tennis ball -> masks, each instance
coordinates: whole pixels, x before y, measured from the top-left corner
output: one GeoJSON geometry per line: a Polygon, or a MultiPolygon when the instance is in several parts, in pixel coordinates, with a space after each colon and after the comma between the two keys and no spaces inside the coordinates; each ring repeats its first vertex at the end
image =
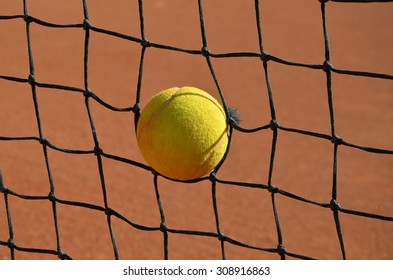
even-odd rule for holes
{"type": "Polygon", "coordinates": [[[164,90],[153,96],[142,111],[137,126],[137,140],[141,153],[148,164],[156,171],[166,177],[179,180],[190,180],[202,177],[213,171],[224,155],[228,144],[229,128],[224,110],[220,104],[210,95],[201,89],[186,86],[181,88],[175,87],[164,90]]]}

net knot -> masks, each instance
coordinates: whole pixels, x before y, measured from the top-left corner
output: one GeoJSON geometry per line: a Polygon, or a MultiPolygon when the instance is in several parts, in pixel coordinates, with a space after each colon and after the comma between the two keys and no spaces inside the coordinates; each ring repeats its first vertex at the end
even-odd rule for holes
{"type": "Polygon", "coordinates": [[[201,49],[201,51],[203,56],[208,57],[212,54],[211,53],[209,49],[205,46],[201,49]]]}
{"type": "Polygon", "coordinates": [[[62,260],[66,260],[67,258],[67,260],[71,259],[67,254],[61,251],[59,251],[58,254],[58,258],[62,260]]]}
{"type": "Polygon", "coordinates": [[[227,236],[221,233],[218,234],[218,239],[221,241],[227,241],[228,240],[227,236]]]}
{"type": "Polygon", "coordinates": [[[87,30],[91,28],[92,26],[88,19],[84,19],[83,23],[82,25],[84,30],[87,30]]]}
{"type": "Polygon", "coordinates": [[[112,210],[112,209],[107,207],[106,209],[105,207],[105,211],[104,211],[107,216],[110,216],[114,214],[114,210],[112,210]]]}
{"type": "Polygon", "coordinates": [[[333,198],[330,202],[330,208],[332,211],[336,211],[340,209],[341,207],[338,202],[334,199],[333,198]]]}
{"type": "Polygon", "coordinates": [[[15,249],[17,246],[15,242],[11,239],[9,239],[7,243],[7,246],[11,249],[15,249]]]}
{"type": "Polygon", "coordinates": [[[284,256],[287,252],[287,251],[284,245],[280,244],[278,244],[277,248],[277,252],[280,256],[284,256]]]}
{"type": "Polygon", "coordinates": [[[163,232],[167,232],[168,230],[168,228],[164,222],[161,222],[160,227],[160,231],[163,232]]]}
{"type": "Polygon", "coordinates": [[[35,78],[33,74],[31,74],[28,76],[28,80],[27,80],[30,85],[35,85],[36,83],[36,82],[35,78]]]}
{"type": "Polygon", "coordinates": [[[279,128],[279,123],[274,119],[271,120],[269,125],[272,130],[277,130],[278,126],[279,128]]]}
{"type": "Polygon", "coordinates": [[[336,135],[334,135],[331,140],[333,144],[335,144],[339,145],[343,143],[343,139],[340,137],[336,135]]]}
{"type": "Polygon", "coordinates": [[[161,175],[160,173],[159,173],[151,167],[150,166],[150,170],[154,176],[158,176],[157,177],[161,175]]]}
{"type": "Polygon", "coordinates": [[[267,53],[266,52],[262,52],[261,57],[260,55],[260,59],[264,62],[268,62],[267,61],[271,60],[271,56],[267,53]]]}
{"type": "Polygon", "coordinates": [[[132,107],[132,111],[135,113],[141,112],[140,111],[140,105],[141,104],[137,103],[132,107]]]}
{"type": "Polygon", "coordinates": [[[215,172],[211,172],[209,176],[209,180],[212,182],[216,182],[218,180],[217,176],[215,172]]]}
{"type": "MultiPolygon", "coordinates": [[[[10,191],[9,190],[6,186],[3,185],[2,181],[0,181],[0,193],[2,193],[6,194],[10,191]]],[[[0,179],[1,180],[1,178],[0,179]]]]}
{"type": "Polygon", "coordinates": [[[25,14],[24,16],[24,20],[26,23],[30,23],[33,22],[34,18],[28,14],[25,14]]]}
{"type": "Polygon", "coordinates": [[[151,42],[145,38],[141,41],[141,45],[146,48],[147,47],[151,47],[151,42]]]}
{"type": "Polygon", "coordinates": [[[268,188],[267,188],[270,193],[277,193],[278,192],[278,188],[273,185],[269,185],[268,188]]]}
{"type": "Polygon", "coordinates": [[[85,98],[89,98],[93,96],[93,94],[91,90],[89,89],[88,89],[84,91],[83,94],[85,98]]]}
{"type": "Polygon", "coordinates": [[[58,199],[57,198],[55,194],[51,191],[48,196],[49,201],[54,202],[58,199]]]}
{"type": "Polygon", "coordinates": [[[102,154],[103,152],[103,151],[98,145],[94,147],[94,155],[97,156],[102,154]]]}
{"type": "Polygon", "coordinates": [[[50,142],[46,139],[42,137],[39,139],[39,143],[44,146],[47,146],[49,143],[50,142]]]}
{"type": "Polygon", "coordinates": [[[323,64],[323,68],[322,69],[326,72],[332,70],[334,68],[333,65],[329,62],[331,61],[325,60],[323,64]]]}

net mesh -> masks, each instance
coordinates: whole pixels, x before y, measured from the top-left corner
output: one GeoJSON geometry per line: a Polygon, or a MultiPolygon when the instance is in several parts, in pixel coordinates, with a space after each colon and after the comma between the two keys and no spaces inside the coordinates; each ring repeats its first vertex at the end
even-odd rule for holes
{"type": "MultiPolygon", "coordinates": [[[[57,24],[45,21],[30,15],[28,7],[29,1],[23,0],[23,14],[8,16],[0,15],[0,21],[24,21],[26,26],[26,37],[28,53],[29,77],[21,77],[0,75],[0,79],[12,82],[30,85],[35,111],[35,117],[38,128],[38,136],[20,136],[16,137],[0,135],[0,142],[11,141],[27,142],[31,141],[41,144],[50,188],[46,196],[36,196],[15,192],[12,186],[7,185],[7,174],[0,174],[0,191],[3,197],[5,207],[0,214],[6,215],[8,228],[0,231],[7,231],[8,239],[0,239],[0,246],[9,250],[10,258],[15,259],[18,251],[29,252],[56,256],[60,259],[73,259],[72,255],[62,249],[62,232],[57,208],[61,205],[85,208],[96,212],[105,217],[115,260],[121,258],[117,243],[117,235],[113,229],[114,220],[118,220],[140,231],[161,232],[163,239],[162,251],[164,260],[169,258],[171,248],[168,235],[172,233],[189,236],[204,236],[218,239],[221,247],[221,258],[226,260],[228,244],[271,253],[271,257],[277,256],[282,259],[290,257],[301,259],[314,259],[314,256],[303,255],[286,248],[282,229],[277,198],[284,197],[330,210],[333,217],[342,258],[346,260],[346,237],[341,230],[342,214],[357,216],[389,222],[393,222],[393,217],[341,207],[337,194],[339,186],[337,178],[338,170],[338,156],[340,149],[344,146],[364,152],[391,156],[393,150],[370,147],[348,142],[336,134],[332,82],[332,74],[357,76],[380,79],[393,80],[390,74],[339,69],[332,66],[329,42],[328,22],[326,16],[326,7],[329,1],[320,1],[321,20],[323,27],[325,54],[325,61],[320,64],[309,64],[289,61],[265,52],[263,32],[260,15],[260,0],[255,0],[255,21],[258,33],[259,45],[259,52],[255,53],[248,52],[214,53],[209,50],[204,15],[203,0],[198,1],[200,27],[202,46],[199,50],[188,49],[151,42],[145,36],[143,1],[138,1],[139,11],[140,37],[135,37],[111,30],[100,28],[90,22],[88,1],[83,0],[83,9],[84,19],[82,23],[70,24],[57,24]],[[211,189],[211,196],[214,212],[216,230],[212,232],[181,229],[168,226],[166,222],[166,209],[161,200],[159,173],[152,172],[156,201],[162,222],[153,227],[138,223],[120,213],[108,203],[104,166],[103,161],[109,159],[134,168],[152,171],[150,167],[140,162],[108,153],[101,148],[91,107],[94,102],[114,112],[130,112],[134,118],[136,125],[139,115],[146,53],[147,49],[160,49],[204,57],[226,112],[230,110],[224,93],[221,88],[212,59],[242,57],[259,59],[263,70],[269,100],[271,121],[262,126],[251,128],[242,127],[228,117],[231,125],[231,136],[235,130],[240,133],[257,133],[261,131],[271,131],[271,144],[268,179],[266,183],[257,183],[230,181],[216,177],[221,165],[209,176],[186,183],[190,184],[201,181],[209,182],[211,189]],[[312,137],[321,141],[331,142],[333,146],[333,164],[331,168],[332,184],[330,201],[323,203],[305,198],[273,184],[277,142],[281,131],[294,133],[303,137],[312,137]],[[330,135],[281,125],[276,118],[276,105],[274,99],[274,88],[270,82],[271,72],[269,67],[274,64],[279,64],[325,72],[327,99],[330,117],[330,135]],[[140,46],[139,73],[137,82],[135,106],[120,108],[107,103],[92,91],[89,86],[89,57],[92,33],[97,33],[140,46]],[[260,247],[248,244],[239,240],[222,230],[217,184],[257,189],[269,192],[274,217],[277,247],[260,247]],[[35,78],[35,70],[33,40],[30,29],[35,25],[53,29],[83,29],[84,35],[83,88],[66,85],[41,82],[35,78]],[[83,96],[94,145],[93,149],[81,150],[65,149],[57,146],[47,139],[42,127],[40,104],[37,98],[37,89],[55,89],[79,94],[83,96]],[[95,155],[103,197],[103,205],[64,199],[58,196],[55,182],[53,178],[53,168],[48,152],[52,150],[73,155],[95,155]],[[9,204],[10,197],[17,197],[25,201],[50,201],[56,240],[56,248],[32,248],[19,246],[15,240],[13,212],[9,204]]],[[[393,2],[393,1],[336,1],[329,2],[393,2]]],[[[229,144],[227,155],[232,150],[229,144]]]]}

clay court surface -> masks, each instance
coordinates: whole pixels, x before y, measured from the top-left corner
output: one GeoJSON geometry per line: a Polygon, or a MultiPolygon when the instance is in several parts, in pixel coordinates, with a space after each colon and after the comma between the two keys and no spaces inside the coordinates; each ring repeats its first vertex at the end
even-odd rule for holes
{"type": "MultiPolygon", "coordinates": [[[[332,65],[337,69],[393,74],[393,3],[354,4],[327,2],[326,9],[332,65]]],[[[5,186],[16,193],[31,196],[48,196],[50,187],[42,144],[33,140],[3,140],[8,137],[39,137],[31,84],[0,79],[0,166],[5,186]]],[[[336,133],[348,143],[393,151],[393,80],[332,73],[332,89],[336,133]]],[[[268,0],[260,2],[260,11],[264,51],[287,61],[320,65],[326,60],[320,2],[315,0],[287,1],[268,0]]],[[[272,185],[300,197],[322,203],[329,203],[332,198],[334,145],[328,140],[279,130],[272,179],[272,185]]],[[[290,66],[269,60],[268,67],[277,120],[282,126],[331,135],[326,76],[324,70],[290,66]]],[[[339,144],[337,164],[337,200],[342,208],[393,217],[393,158],[391,154],[371,153],[339,144]]],[[[102,100],[118,109],[135,106],[142,44],[90,30],[88,76],[89,89],[102,100]]],[[[217,202],[221,232],[233,239],[256,247],[277,248],[278,237],[269,190],[217,183],[217,202]]],[[[284,247],[290,252],[319,259],[341,259],[342,255],[332,210],[277,194],[275,198],[284,247]]],[[[61,85],[84,89],[84,50],[85,30],[81,28],[52,28],[32,22],[29,27],[35,71],[34,76],[38,83],[61,85]]],[[[263,65],[258,57],[211,58],[218,82],[229,106],[238,108],[242,118],[241,127],[250,129],[270,124],[271,114],[263,65]]],[[[159,227],[161,222],[152,173],[144,168],[102,157],[108,206],[132,222],[148,227],[159,227]]],[[[79,92],[36,87],[43,137],[56,147],[74,150],[94,150],[94,143],[84,96],[79,92]]],[[[232,1],[204,0],[203,7],[208,49],[214,54],[239,52],[260,53],[255,13],[254,1],[232,1]]],[[[141,92],[141,109],[154,93],[173,86],[191,85],[204,89],[220,100],[219,93],[205,58],[200,55],[148,47],[145,54],[141,92]]],[[[75,259],[114,259],[114,253],[105,212],[56,202],[61,251],[75,259]]],[[[201,50],[202,42],[197,0],[143,1],[145,37],[151,42],[191,50],[201,50]]],[[[208,180],[191,184],[175,182],[158,177],[158,186],[168,228],[217,233],[212,197],[212,183],[208,180]]],[[[48,147],[48,156],[56,197],[61,200],[81,202],[103,207],[104,203],[97,158],[94,154],[69,154],[48,147]]],[[[270,128],[251,133],[234,130],[229,155],[216,175],[220,180],[263,184],[267,186],[273,133],[270,128]]],[[[52,203],[48,200],[30,200],[8,195],[9,210],[12,216],[13,240],[19,247],[57,250],[52,203]]],[[[347,259],[393,259],[393,221],[339,213],[347,259]]],[[[133,111],[112,111],[90,98],[89,103],[100,147],[106,153],[146,164],[136,144],[133,111]]],[[[27,79],[30,73],[25,21],[21,17],[10,20],[0,20],[0,75],[27,79]]],[[[141,38],[138,0],[117,1],[89,0],[87,4],[91,26],[141,38]]],[[[142,231],[113,216],[111,221],[120,259],[162,259],[164,255],[163,233],[158,230],[142,231]]],[[[220,241],[215,237],[168,233],[168,259],[218,259],[222,258],[220,241]]],[[[81,24],[84,18],[82,1],[27,0],[29,15],[42,21],[59,24],[81,24]]],[[[246,248],[225,242],[225,251],[227,259],[280,259],[279,254],[246,248]]],[[[1,0],[0,16],[23,15],[23,1],[1,0]]],[[[0,200],[0,241],[7,242],[10,238],[5,202],[2,194],[0,200]]],[[[33,253],[15,250],[15,259],[57,259],[57,255],[33,253]]],[[[10,248],[0,245],[0,259],[11,259],[10,248]]]]}

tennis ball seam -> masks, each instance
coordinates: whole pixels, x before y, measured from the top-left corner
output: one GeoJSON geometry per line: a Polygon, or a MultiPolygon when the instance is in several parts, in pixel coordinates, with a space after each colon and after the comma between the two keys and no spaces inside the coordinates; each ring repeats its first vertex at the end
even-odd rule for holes
{"type": "Polygon", "coordinates": [[[182,88],[178,88],[176,92],[171,95],[157,111],[149,120],[149,121],[144,124],[143,127],[141,127],[137,136],[138,138],[142,137],[140,136],[146,128],[148,128],[153,121],[158,118],[158,117],[164,110],[174,99],[178,93],[181,89],[182,88]]]}
{"type": "Polygon", "coordinates": [[[221,148],[225,141],[225,137],[228,133],[228,127],[220,137],[220,139],[216,145],[214,147],[208,154],[205,160],[194,170],[193,175],[198,174],[201,169],[207,164],[209,163],[209,161],[220,148],[221,148]]]}

